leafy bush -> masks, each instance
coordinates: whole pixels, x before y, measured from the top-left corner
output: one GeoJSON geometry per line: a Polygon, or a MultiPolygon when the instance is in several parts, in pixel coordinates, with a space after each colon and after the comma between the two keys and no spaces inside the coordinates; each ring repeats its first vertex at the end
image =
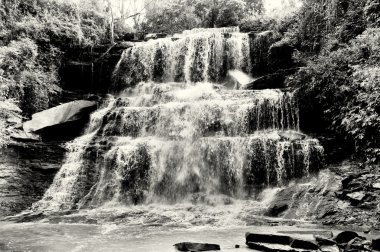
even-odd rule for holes
{"type": "MultiPolygon", "coordinates": [[[[358,154],[366,154],[367,161],[376,162],[380,161],[379,139],[380,133],[380,89],[379,85],[380,79],[380,69],[378,65],[380,58],[380,29],[367,29],[364,33],[353,40],[347,45],[337,50],[327,53],[308,63],[306,67],[301,68],[289,81],[290,84],[299,88],[298,95],[302,109],[312,114],[309,118],[318,118],[318,114],[323,118],[329,129],[351,141],[355,144],[358,154]]],[[[317,124],[314,120],[313,124],[317,124]]]]}
{"type": "Polygon", "coordinates": [[[58,85],[58,69],[54,66],[46,66],[45,68],[40,64],[39,60],[44,60],[39,58],[39,54],[38,47],[33,40],[26,38],[18,41],[13,41],[7,46],[0,47],[0,83],[1,97],[4,99],[13,99],[20,101],[20,105],[25,115],[29,115],[36,112],[47,108],[59,91],[58,85]]]}

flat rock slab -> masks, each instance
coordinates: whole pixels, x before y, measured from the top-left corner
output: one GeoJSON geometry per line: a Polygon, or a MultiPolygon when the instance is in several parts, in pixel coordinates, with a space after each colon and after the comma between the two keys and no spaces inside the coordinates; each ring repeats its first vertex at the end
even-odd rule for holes
{"type": "Polygon", "coordinates": [[[85,115],[87,115],[91,112],[96,109],[97,102],[93,101],[83,100],[79,100],[60,105],[47,110],[42,111],[33,115],[31,120],[24,123],[23,128],[25,132],[36,132],[49,127],[62,124],[68,122],[75,121],[81,119],[85,115]]]}
{"type": "Polygon", "coordinates": [[[306,250],[302,250],[296,249],[286,245],[272,244],[262,243],[248,242],[247,245],[249,248],[254,250],[266,252],[299,252],[304,251],[306,250]]]}
{"type": "Polygon", "coordinates": [[[303,240],[299,239],[294,239],[291,244],[291,247],[296,249],[311,250],[317,250],[319,249],[319,245],[317,243],[310,241],[303,240]]]}
{"type": "Polygon", "coordinates": [[[183,242],[182,243],[178,243],[174,245],[177,250],[182,251],[191,251],[195,252],[202,251],[216,251],[220,250],[220,246],[216,244],[201,243],[183,242]]]}
{"type": "Polygon", "coordinates": [[[278,244],[283,245],[290,245],[294,239],[289,236],[282,235],[264,234],[250,233],[246,233],[246,242],[248,245],[248,242],[259,243],[278,244]]]}

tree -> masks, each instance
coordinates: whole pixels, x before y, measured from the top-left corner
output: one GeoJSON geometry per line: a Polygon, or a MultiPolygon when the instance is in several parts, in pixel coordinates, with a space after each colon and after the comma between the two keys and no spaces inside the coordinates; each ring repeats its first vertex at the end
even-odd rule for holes
{"type": "Polygon", "coordinates": [[[263,0],[245,0],[246,2],[248,12],[252,15],[255,14],[263,14],[264,10],[264,7],[263,0]]]}

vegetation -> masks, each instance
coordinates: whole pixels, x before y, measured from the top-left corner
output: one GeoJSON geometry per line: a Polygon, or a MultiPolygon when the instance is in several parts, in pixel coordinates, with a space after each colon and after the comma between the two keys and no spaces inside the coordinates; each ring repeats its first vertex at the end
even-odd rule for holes
{"type": "Polygon", "coordinates": [[[293,76],[289,79],[288,84],[299,88],[298,93],[300,105],[310,123],[305,127],[310,129],[312,125],[319,125],[346,139],[348,143],[353,143],[358,157],[365,157],[368,162],[380,162],[380,144],[379,140],[380,128],[380,74],[379,62],[380,56],[379,1],[375,0],[355,1],[351,0],[341,1],[315,1],[307,0],[303,8],[300,12],[297,21],[287,32],[285,40],[290,41],[298,50],[298,60],[305,65],[293,76]]]}
{"type": "MultiPolygon", "coordinates": [[[[74,48],[94,45],[103,41],[107,38],[107,24],[105,15],[98,11],[97,7],[89,1],[80,8],[74,3],[62,1],[42,0],[2,0],[0,7],[0,125],[3,130],[6,122],[13,116],[24,116],[28,117],[33,113],[48,108],[57,98],[60,92],[58,70],[65,54],[74,48]]],[[[0,144],[6,140],[3,131],[0,134],[0,144]]]]}

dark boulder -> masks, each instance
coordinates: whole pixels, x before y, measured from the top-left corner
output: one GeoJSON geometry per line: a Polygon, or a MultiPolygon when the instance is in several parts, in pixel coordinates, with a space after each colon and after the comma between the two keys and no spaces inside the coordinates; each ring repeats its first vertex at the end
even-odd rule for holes
{"type": "Polygon", "coordinates": [[[247,246],[251,249],[259,251],[268,252],[292,252],[296,250],[294,250],[288,246],[285,245],[280,247],[277,245],[278,246],[273,246],[273,244],[264,244],[252,242],[247,242],[247,246]]]}
{"type": "Polygon", "coordinates": [[[290,245],[292,242],[293,240],[294,239],[289,236],[277,235],[267,234],[247,233],[246,234],[246,243],[248,244],[249,242],[258,243],[280,244],[283,245],[290,245]]]}
{"type": "Polygon", "coordinates": [[[344,231],[340,233],[333,239],[338,243],[336,244],[346,244],[357,237],[359,237],[359,236],[356,232],[350,231],[344,231]]]}
{"type": "Polygon", "coordinates": [[[290,246],[293,248],[299,249],[312,250],[317,250],[319,249],[319,245],[317,243],[310,241],[303,240],[299,239],[294,239],[291,244],[290,246]]]}
{"type": "Polygon", "coordinates": [[[256,79],[253,81],[244,86],[245,89],[252,90],[271,89],[284,88],[285,86],[285,81],[286,77],[295,72],[295,69],[289,69],[285,70],[279,70],[274,73],[266,75],[256,79]]]}
{"type": "Polygon", "coordinates": [[[380,251],[380,237],[378,237],[372,240],[372,249],[375,250],[380,251]]]}
{"type": "Polygon", "coordinates": [[[294,47],[282,41],[280,41],[270,46],[269,51],[269,58],[268,56],[269,63],[268,61],[269,65],[272,69],[287,69],[292,67],[293,65],[293,60],[292,56],[294,51],[294,47]]]}
{"type": "Polygon", "coordinates": [[[289,206],[287,202],[281,202],[272,204],[271,205],[265,213],[266,216],[274,217],[278,217],[287,210],[288,210],[289,206]]]}
{"type": "Polygon", "coordinates": [[[336,242],[334,240],[325,238],[326,237],[319,236],[315,236],[315,238],[317,242],[320,246],[331,246],[336,245],[336,242]]]}
{"type": "Polygon", "coordinates": [[[216,244],[201,243],[183,242],[182,243],[178,243],[174,245],[177,250],[182,251],[195,251],[193,252],[202,251],[213,251],[220,250],[220,246],[216,244]]]}

